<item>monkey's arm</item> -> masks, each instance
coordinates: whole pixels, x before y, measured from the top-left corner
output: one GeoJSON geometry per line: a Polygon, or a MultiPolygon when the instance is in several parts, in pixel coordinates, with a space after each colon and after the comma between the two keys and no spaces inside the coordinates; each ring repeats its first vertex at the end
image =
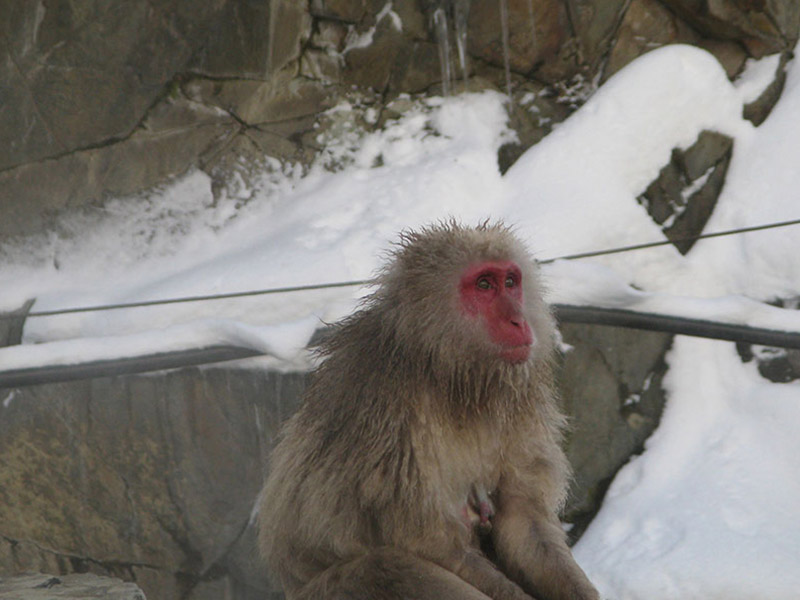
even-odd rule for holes
{"type": "Polygon", "coordinates": [[[485,594],[493,600],[534,600],[504,574],[490,561],[476,550],[471,549],[464,552],[454,553],[449,559],[442,561],[442,565],[465,581],[485,594]]]}
{"type": "Polygon", "coordinates": [[[598,593],[573,558],[567,545],[564,533],[556,514],[541,506],[537,506],[535,501],[521,496],[503,496],[501,490],[500,505],[493,524],[493,536],[499,564],[509,577],[521,585],[526,592],[542,600],[598,600],[598,593]]]}

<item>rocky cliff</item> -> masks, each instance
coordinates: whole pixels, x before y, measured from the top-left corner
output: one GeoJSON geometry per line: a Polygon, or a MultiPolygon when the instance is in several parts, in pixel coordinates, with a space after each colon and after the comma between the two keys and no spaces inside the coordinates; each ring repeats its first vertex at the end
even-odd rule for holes
{"type": "MultiPolygon", "coordinates": [[[[429,94],[457,88],[466,75],[466,86],[510,89],[516,104],[532,97],[535,109],[511,111],[521,144],[501,153],[503,167],[577,107],[603,81],[635,57],[655,47],[672,43],[692,43],[711,51],[734,77],[748,57],[791,51],[798,37],[800,6],[793,0],[746,2],[738,0],[294,0],[166,0],[148,3],[129,0],[111,4],[97,0],[0,0],[0,64],[0,239],[43,230],[59,212],[99,204],[107,197],[132,195],[196,166],[210,173],[222,185],[234,167],[266,156],[308,165],[318,150],[318,115],[346,97],[379,111],[383,116],[367,126],[380,126],[392,113],[383,109],[400,94],[429,94]]],[[[753,118],[763,118],[764,107],[753,107],[753,118]]]]}

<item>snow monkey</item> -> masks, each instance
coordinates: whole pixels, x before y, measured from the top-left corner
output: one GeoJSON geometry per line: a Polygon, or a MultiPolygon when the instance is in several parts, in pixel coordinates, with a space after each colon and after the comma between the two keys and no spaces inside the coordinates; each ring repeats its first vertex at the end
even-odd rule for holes
{"type": "Polygon", "coordinates": [[[337,324],[319,349],[321,360],[298,412],[286,424],[271,459],[271,471],[259,502],[260,546],[269,565],[280,578],[289,599],[404,600],[504,600],[542,599],[597,600],[598,594],[570,554],[557,514],[564,500],[569,467],[560,446],[564,419],[557,407],[551,364],[554,351],[554,321],[542,297],[535,263],[507,226],[487,223],[472,229],[449,222],[402,235],[391,261],[377,277],[378,288],[355,313],[337,324]]]}

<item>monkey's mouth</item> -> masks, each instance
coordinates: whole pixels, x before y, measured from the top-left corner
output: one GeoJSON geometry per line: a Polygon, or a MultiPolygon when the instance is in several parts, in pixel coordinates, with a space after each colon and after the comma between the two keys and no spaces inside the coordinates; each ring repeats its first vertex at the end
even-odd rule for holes
{"type": "Polygon", "coordinates": [[[518,364],[526,362],[529,357],[532,344],[517,345],[519,346],[506,347],[501,351],[500,355],[502,359],[512,364],[518,364]]]}

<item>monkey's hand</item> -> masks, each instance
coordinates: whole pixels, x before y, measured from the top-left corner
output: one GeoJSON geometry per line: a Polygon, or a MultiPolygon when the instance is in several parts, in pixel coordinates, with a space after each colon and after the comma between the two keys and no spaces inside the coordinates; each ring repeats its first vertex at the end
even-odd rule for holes
{"type": "Polygon", "coordinates": [[[543,600],[600,600],[599,594],[573,558],[565,540],[564,534],[556,515],[537,510],[532,502],[519,498],[505,500],[503,508],[495,516],[493,531],[495,546],[501,566],[508,575],[530,593],[543,600]]]}
{"type": "Polygon", "coordinates": [[[443,565],[464,580],[494,600],[535,600],[525,593],[521,587],[509,579],[490,561],[478,551],[470,549],[458,557],[454,557],[449,564],[443,565]]]}

